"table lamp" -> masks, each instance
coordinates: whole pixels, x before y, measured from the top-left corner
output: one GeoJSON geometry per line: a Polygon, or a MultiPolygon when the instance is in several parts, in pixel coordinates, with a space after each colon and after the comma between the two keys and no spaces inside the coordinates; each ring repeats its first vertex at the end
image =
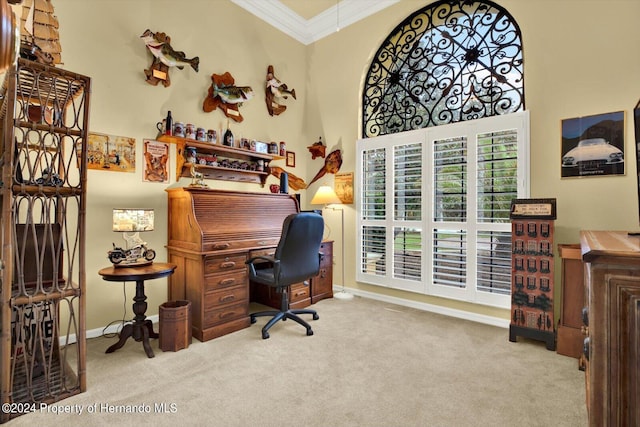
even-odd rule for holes
{"type": "Polygon", "coordinates": [[[329,207],[329,205],[342,204],[341,200],[330,186],[320,186],[316,192],[310,203],[313,205],[324,205],[322,209],[330,209],[336,211],[340,211],[341,215],[341,268],[342,290],[333,295],[334,298],[346,300],[353,298],[353,294],[346,292],[345,288],[344,245],[344,210],[334,207],[329,207]]]}
{"type": "Polygon", "coordinates": [[[153,231],[154,227],[154,209],[113,209],[112,231],[117,232],[122,232],[126,245],[125,249],[119,248],[114,244],[113,250],[109,252],[109,258],[114,264],[133,265],[150,264],[155,256],[155,251],[146,247],[146,243],[140,237],[139,232],[149,231],[153,231]]]}

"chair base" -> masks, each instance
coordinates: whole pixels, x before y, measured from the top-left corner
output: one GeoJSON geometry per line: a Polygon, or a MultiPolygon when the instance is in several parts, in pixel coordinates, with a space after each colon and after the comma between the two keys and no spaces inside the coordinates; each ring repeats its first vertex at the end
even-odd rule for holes
{"type": "Polygon", "coordinates": [[[254,313],[250,315],[251,324],[256,323],[256,317],[273,316],[262,329],[262,338],[267,340],[270,336],[268,332],[271,327],[279,321],[290,319],[298,323],[306,328],[306,335],[309,336],[313,335],[313,331],[310,325],[304,320],[297,315],[302,314],[311,314],[313,319],[318,321],[319,317],[315,310],[305,309],[290,309],[285,311],[279,311],[273,310],[254,313]]]}

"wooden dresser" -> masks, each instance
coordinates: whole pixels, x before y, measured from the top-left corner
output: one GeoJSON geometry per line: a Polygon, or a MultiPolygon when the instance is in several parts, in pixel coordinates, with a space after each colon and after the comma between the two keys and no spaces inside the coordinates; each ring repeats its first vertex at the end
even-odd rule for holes
{"type": "Polygon", "coordinates": [[[245,262],[250,255],[276,247],[279,241],[284,220],[288,215],[299,211],[298,203],[294,196],[283,194],[239,192],[185,187],[168,189],[168,261],[178,266],[174,274],[169,279],[169,300],[189,300],[192,304],[192,335],[203,342],[249,326],[249,304],[250,298],[247,268],[245,262]]]}
{"type": "Polygon", "coordinates": [[[585,352],[589,355],[586,367],[587,404],[590,426],[640,426],[640,238],[621,231],[581,231],[581,251],[585,269],[585,278],[587,310],[585,352]]]}

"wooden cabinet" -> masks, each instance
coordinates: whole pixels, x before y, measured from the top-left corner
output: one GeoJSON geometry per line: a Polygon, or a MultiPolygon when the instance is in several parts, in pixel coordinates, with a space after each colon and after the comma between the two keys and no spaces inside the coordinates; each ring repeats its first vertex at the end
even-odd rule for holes
{"type": "MultiPolygon", "coordinates": [[[[306,307],[319,301],[326,298],[331,298],[333,295],[332,289],[333,285],[332,279],[333,275],[333,241],[326,241],[321,243],[320,250],[320,270],[318,274],[310,279],[308,286],[302,283],[289,286],[289,308],[294,309],[298,309],[306,307]]],[[[256,283],[251,283],[251,297],[253,301],[276,308],[280,309],[281,299],[281,295],[272,287],[256,283]]],[[[273,253],[273,249],[267,252],[273,253]]],[[[256,256],[257,252],[251,255],[256,256]]]]}
{"type": "Polygon", "coordinates": [[[583,352],[583,342],[584,338],[582,330],[583,322],[582,311],[586,304],[584,278],[581,250],[579,244],[560,244],[558,248],[562,262],[561,283],[562,296],[561,297],[560,318],[557,331],[557,353],[579,359],[583,352]]]}
{"type": "MultiPolygon", "coordinates": [[[[0,91],[0,167],[2,172],[0,198],[2,208],[0,294],[0,353],[1,403],[28,404],[53,403],[86,390],[85,289],[85,227],[87,143],[90,94],[90,78],[75,73],[20,59],[15,66],[8,71],[0,91]]],[[[0,423],[20,414],[3,410],[0,414],[0,423]]]]}
{"type": "Polygon", "coordinates": [[[283,159],[283,157],[232,147],[172,136],[162,135],[158,137],[158,141],[176,144],[177,150],[176,159],[176,179],[183,177],[191,177],[191,163],[186,163],[186,150],[191,149],[196,150],[198,162],[196,166],[197,170],[202,173],[204,178],[249,183],[258,183],[264,185],[269,174],[268,167],[269,161],[283,159]],[[262,170],[259,170],[258,163],[262,163],[262,170]],[[212,164],[214,157],[217,165],[212,164]]]}
{"type": "Polygon", "coordinates": [[[588,354],[586,373],[587,389],[587,402],[590,426],[640,426],[640,340],[640,238],[620,231],[581,231],[581,249],[585,270],[586,295],[587,299],[588,335],[585,350],[588,354]]]}
{"type": "Polygon", "coordinates": [[[246,254],[240,253],[231,253],[223,255],[193,254],[187,251],[172,249],[169,253],[169,262],[179,265],[170,280],[169,293],[169,300],[189,300],[192,304],[192,333],[199,341],[206,341],[249,326],[248,310],[249,298],[249,291],[247,285],[247,273],[245,264],[246,254]]]}
{"type": "Polygon", "coordinates": [[[319,274],[311,279],[311,303],[313,304],[323,299],[333,297],[333,241],[322,242],[320,249],[321,256],[320,263],[320,269],[319,274]]]}

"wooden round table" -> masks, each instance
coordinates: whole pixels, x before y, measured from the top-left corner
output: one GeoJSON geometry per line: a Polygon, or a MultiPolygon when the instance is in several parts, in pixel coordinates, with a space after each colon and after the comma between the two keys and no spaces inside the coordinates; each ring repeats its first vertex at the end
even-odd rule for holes
{"type": "Polygon", "coordinates": [[[117,282],[136,281],[136,294],[134,298],[133,311],[135,315],[133,322],[125,325],[121,331],[119,341],[108,348],[105,353],[111,353],[123,346],[128,338],[131,337],[138,342],[142,341],[144,349],[148,357],[151,358],[155,356],[149,344],[149,338],[158,338],[159,335],[153,331],[153,326],[151,320],[146,319],[147,298],[144,292],[144,281],[154,279],[162,278],[171,275],[177,267],[175,264],[167,263],[151,263],[153,264],[143,266],[123,267],[107,267],[102,269],[98,272],[106,281],[117,282]]]}

